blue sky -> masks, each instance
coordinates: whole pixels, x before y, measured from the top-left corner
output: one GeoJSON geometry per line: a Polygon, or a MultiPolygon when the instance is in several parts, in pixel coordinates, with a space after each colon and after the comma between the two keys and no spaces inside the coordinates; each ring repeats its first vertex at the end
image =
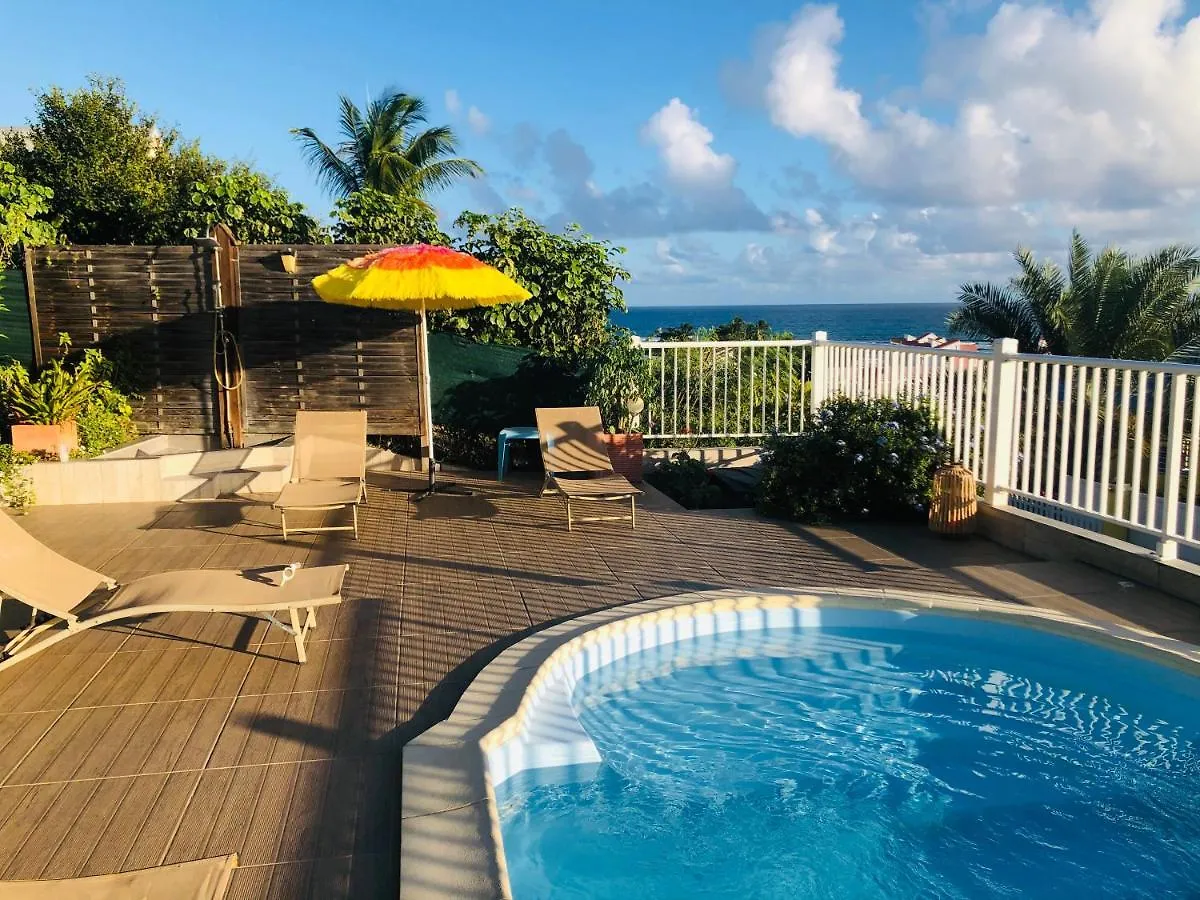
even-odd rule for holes
{"type": "Polygon", "coordinates": [[[1020,240],[1047,254],[1059,253],[1074,225],[1098,242],[1119,241],[1136,247],[1194,239],[1193,193],[1200,188],[1200,26],[1195,5],[1175,0],[998,3],[985,0],[844,0],[836,4],[711,0],[458,3],[452,16],[433,4],[339,3],[293,2],[244,4],[238,9],[115,0],[111,3],[59,2],[47,27],[45,6],[24,3],[4,13],[10,39],[0,60],[0,124],[21,124],[32,112],[31,90],[55,84],[74,88],[91,73],[120,76],[138,103],[218,155],[252,162],[322,216],[331,205],[306,169],[287,129],[305,124],[333,138],[338,93],[361,101],[389,84],[427,98],[433,119],[456,125],[464,153],[483,163],[489,177],[434,197],[443,214],[518,205],[553,225],[570,219],[627,247],[634,303],[947,301],[960,281],[1007,275],[1007,255],[1020,240]]]}

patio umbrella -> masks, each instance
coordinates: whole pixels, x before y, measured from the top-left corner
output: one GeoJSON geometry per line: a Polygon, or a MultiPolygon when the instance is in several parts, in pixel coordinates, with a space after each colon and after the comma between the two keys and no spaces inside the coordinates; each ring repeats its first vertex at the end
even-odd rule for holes
{"type": "Polygon", "coordinates": [[[506,275],[469,255],[446,247],[416,244],[382,250],[351,260],[313,279],[314,291],[325,301],[353,306],[419,312],[423,355],[424,426],[428,439],[429,487],[415,498],[420,499],[446,488],[437,484],[433,443],[428,340],[426,314],[428,310],[459,310],[527,300],[532,295],[506,275]]]}

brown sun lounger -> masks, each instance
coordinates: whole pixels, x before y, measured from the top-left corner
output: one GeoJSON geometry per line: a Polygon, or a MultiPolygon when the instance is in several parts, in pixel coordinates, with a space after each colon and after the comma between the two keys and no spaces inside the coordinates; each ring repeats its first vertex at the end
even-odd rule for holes
{"type": "Polygon", "coordinates": [[[36,613],[30,624],[0,648],[0,670],[94,626],[168,612],[218,612],[262,617],[294,636],[299,662],[306,661],[305,642],[308,631],[317,626],[315,608],[339,603],[347,565],[313,567],[277,566],[243,570],[183,570],[147,576],[122,585],[107,576],[74,563],[37,541],[8,515],[0,511],[0,598],[7,596],[31,607],[36,613]],[[38,621],[37,613],[49,613],[49,621],[38,621]],[[275,617],[286,613],[287,622],[275,617]]]}
{"type": "Polygon", "coordinates": [[[77,878],[34,881],[0,881],[0,900],[149,900],[221,900],[227,893],[237,861],[236,854],[108,875],[100,875],[77,878]]]}
{"type": "Polygon", "coordinates": [[[290,533],[352,530],[358,538],[357,505],[365,500],[365,463],[367,428],[366,411],[315,411],[303,410],[296,413],[293,461],[291,480],[282,490],[272,505],[280,511],[284,541],[290,533]],[[300,510],[319,511],[351,508],[352,525],[288,528],[287,512],[300,510]]]}
{"type": "Polygon", "coordinates": [[[629,520],[636,528],[636,497],[644,492],[614,471],[603,438],[603,430],[599,408],[592,407],[537,408],[535,412],[546,480],[542,491],[557,490],[565,499],[568,531],[574,522],[629,520]],[[573,517],[572,502],[579,501],[626,502],[630,504],[630,514],[581,517],[573,517]]]}

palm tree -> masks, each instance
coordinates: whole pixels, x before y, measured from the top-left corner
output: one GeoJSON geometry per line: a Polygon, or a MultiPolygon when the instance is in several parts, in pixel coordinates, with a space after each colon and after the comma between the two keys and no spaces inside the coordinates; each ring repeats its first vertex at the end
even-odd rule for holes
{"type": "Polygon", "coordinates": [[[1028,249],[1019,247],[1014,256],[1021,271],[1004,286],[981,282],[960,286],[960,306],[948,318],[947,327],[957,333],[976,338],[1016,337],[1022,351],[1110,358],[1162,360],[1181,346],[1200,339],[1200,300],[1195,293],[1200,272],[1200,256],[1195,248],[1174,244],[1140,258],[1115,248],[1107,248],[1094,257],[1085,239],[1073,232],[1066,274],[1053,262],[1038,263],[1028,249]]]}
{"type": "Polygon", "coordinates": [[[454,156],[458,139],[449,125],[421,128],[426,122],[426,105],[419,97],[388,89],[368,103],[364,113],[345,94],[340,97],[341,110],[339,128],[342,141],[334,148],[322,141],[310,127],[291,130],[300,142],[306,159],[315,171],[321,184],[337,196],[346,196],[365,187],[389,194],[423,197],[428,192],[446,187],[458,179],[482,175],[482,168],[474,161],[454,156]]]}

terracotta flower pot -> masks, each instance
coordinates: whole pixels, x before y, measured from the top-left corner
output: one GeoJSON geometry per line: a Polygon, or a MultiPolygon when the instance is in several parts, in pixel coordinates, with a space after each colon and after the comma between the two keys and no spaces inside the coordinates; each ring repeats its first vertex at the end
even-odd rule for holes
{"type": "Polygon", "coordinates": [[[625,476],[631,483],[641,483],[643,474],[644,442],[642,434],[638,433],[605,433],[604,438],[607,445],[608,454],[616,473],[625,476]]]}
{"type": "Polygon", "coordinates": [[[76,422],[72,420],[64,423],[48,425],[21,424],[11,426],[13,450],[21,452],[42,453],[58,456],[63,462],[68,459],[71,452],[79,447],[76,422]]]}

